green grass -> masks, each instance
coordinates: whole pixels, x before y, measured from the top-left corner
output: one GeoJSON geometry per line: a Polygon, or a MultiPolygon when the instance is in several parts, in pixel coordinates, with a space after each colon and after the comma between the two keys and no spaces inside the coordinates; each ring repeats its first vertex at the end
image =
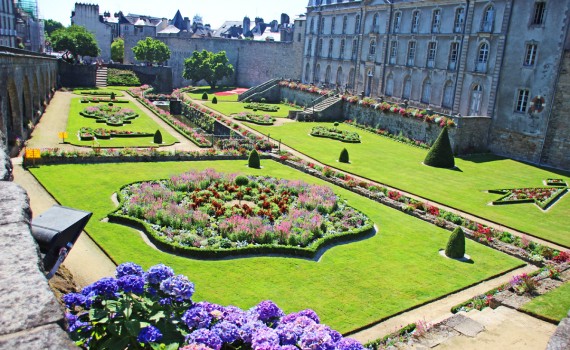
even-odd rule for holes
{"type": "MultiPolygon", "coordinates": [[[[203,87],[195,87],[194,91],[185,93],[191,98],[197,100],[202,100],[202,96],[205,91],[208,95],[208,101],[211,101],[214,96],[214,92],[219,92],[230,91],[234,89],[233,87],[219,87],[215,89],[211,89],[208,85],[203,87]]],[[[222,96],[216,96],[219,102],[223,101],[230,102],[238,102],[238,94],[234,95],[222,96]]]]}
{"type": "MultiPolygon", "coordinates": [[[[108,130],[127,130],[141,132],[147,132],[154,135],[157,129],[161,131],[163,138],[163,146],[171,145],[177,142],[175,138],[162,128],[151,118],[131,102],[127,103],[116,103],[115,106],[132,109],[140,115],[136,119],[132,120],[132,124],[127,124],[117,127],[110,126],[104,123],[96,123],[95,119],[83,117],[79,113],[89,106],[96,106],[100,104],[96,103],[81,103],[81,98],[74,98],[71,101],[67,130],[69,138],[65,141],[73,145],[86,146],[93,146],[93,141],[81,141],[79,138],[79,131],[81,127],[104,128],[108,130]]],[[[114,138],[106,140],[102,139],[97,140],[101,147],[151,147],[156,146],[153,142],[153,135],[148,137],[118,138],[114,138]]]]}
{"type": "Polygon", "coordinates": [[[347,199],[349,204],[368,214],[380,230],[371,238],[334,247],[326,251],[319,261],[279,257],[254,257],[215,261],[204,261],[184,258],[157,251],[146,245],[137,232],[130,228],[100,221],[115,208],[111,198],[113,193],[129,182],[163,178],[193,169],[213,168],[219,171],[272,176],[280,178],[299,179],[312,183],[327,184],[319,180],[272,161],[262,160],[262,169],[247,168],[247,160],[234,161],[146,163],[120,163],[116,164],[44,166],[30,170],[62,205],[90,211],[94,214],[86,228],[90,236],[118,263],[133,261],[146,268],[157,263],[162,263],[172,266],[176,273],[187,275],[196,285],[195,301],[206,300],[224,305],[232,304],[246,309],[266,299],[273,300],[288,313],[312,307],[325,323],[342,332],[346,332],[472,284],[521,265],[521,261],[471,241],[467,242],[467,252],[476,263],[469,264],[443,258],[438,254],[438,250],[445,247],[449,232],[345,190],[334,187],[335,192],[347,199]]]}
{"type": "Polygon", "coordinates": [[[280,107],[278,111],[274,112],[259,111],[253,112],[253,110],[244,108],[245,104],[240,102],[218,102],[218,104],[213,104],[210,102],[206,102],[204,105],[221,113],[228,116],[232,114],[238,113],[246,111],[252,113],[271,116],[275,118],[287,118],[289,111],[294,110],[298,111],[300,109],[283,104],[276,104],[280,107]]]}
{"type": "Polygon", "coordinates": [[[570,183],[570,173],[544,169],[524,163],[491,155],[479,155],[463,159],[455,158],[456,166],[461,170],[451,170],[422,166],[427,150],[409,146],[342,123],[339,128],[360,133],[362,143],[356,144],[348,144],[329,139],[312,137],[308,134],[314,125],[331,125],[323,123],[288,123],[280,126],[247,125],[265,134],[270,133],[272,137],[324,163],[389,185],[514,228],[565,246],[570,248],[570,237],[568,225],[570,214],[570,194],[566,195],[547,211],[543,211],[533,204],[521,204],[494,206],[488,204],[494,200],[498,199],[498,195],[485,192],[491,189],[531,187],[541,187],[546,178],[562,178],[570,183]],[[351,164],[337,163],[341,149],[346,147],[349,153],[351,164]]]}
{"type": "Polygon", "coordinates": [[[122,92],[120,91],[125,91],[132,88],[131,86],[109,86],[104,88],[94,87],[85,87],[75,88],[73,89],[73,93],[83,96],[89,96],[87,95],[81,95],[81,91],[86,91],[111,92],[115,92],[117,97],[118,96],[123,96],[122,92]]]}
{"type": "Polygon", "coordinates": [[[535,298],[523,306],[522,310],[541,316],[556,323],[560,322],[564,318],[566,317],[570,308],[570,282],[566,282],[565,284],[545,294],[535,298]]]}

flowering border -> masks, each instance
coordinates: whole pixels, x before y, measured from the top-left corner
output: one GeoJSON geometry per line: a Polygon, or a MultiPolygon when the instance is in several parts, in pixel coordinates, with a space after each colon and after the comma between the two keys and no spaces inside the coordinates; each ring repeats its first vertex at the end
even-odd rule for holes
{"type": "Polygon", "coordinates": [[[431,147],[428,143],[401,135],[397,135],[390,133],[387,129],[374,128],[370,126],[364,124],[360,124],[355,121],[351,120],[347,120],[343,122],[355,127],[372,133],[376,135],[385,137],[393,140],[399,142],[412,146],[418,147],[424,149],[428,149],[431,147]]]}
{"type": "Polygon", "coordinates": [[[496,201],[490,202],[494,205],[523,204],[526,203],[533,203],[541,209],[545,210],[556,203],[563,196],[568,192],[568,188],[564,187],[548,187],[544,188],[522,188],[506,189],[488,190],[488,193],[500,194],[503,196],[496,201]],[[539,192],[542,190],[553,190],[549,197],[542,201],[537,198],[509,199],[516,193],[521,191],[526,192],[530,191],[533,192],[539,192]]]}
{"type": "Polygon", "coordinates": [[[347,143],[359,143],[361,142],[359,134],[355,132],[351,132],[342,130],[339,130],[334,127],[315,126],[311,130],[310,135],[316,137],[328,138],[339,141],[347,143]]]}

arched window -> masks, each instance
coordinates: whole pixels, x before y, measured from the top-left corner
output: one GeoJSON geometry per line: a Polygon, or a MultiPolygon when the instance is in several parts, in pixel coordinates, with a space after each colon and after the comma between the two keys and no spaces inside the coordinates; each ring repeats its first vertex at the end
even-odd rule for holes
{"type": "Polygon", "coordinates": [[[386,96],[391,96],[393,95],[394,85],[394,80],[392,75],[391,73],[388,77],[386,82],[385,93],[386,96]]]}
{"type": "Polygon", "coordinates": [[[484,32],[491,32],[493,31],[494,19],[494,15],[495,11],[493,6],[491,5],[485,9],[481,25],[481,31],[484,32]]]}
{"type": "Polygon", "coordinates": [[[353,41],[352,50],[352,59],[356,59],[357,58],[358,44],[358,39],[354,39],[353,41]]]}
{"type": "Polygon", "coordinates": [[[373,17],[372,26],[372,32],[374,33],[378,33],[379,31],[379,24],[378,22],[379,18],[379,14],[377,13],[375,13],[373,17]]]}
{"type": "Polygon", "coordinates": [[[349,72],[348,81],[347,80],[347,85],[352,86],[352,85],[354,82],[355,73],[354,68],[351,68],[349,72]]]}
{"type": "Polygon", "coordinates": [[[401,12],[397,12],[394,14],[393,27],[393,32],[395,33],[399,33],[401,28],[401,19],[402,15],[401,12]]]}
{"type": "Polygon", "coordinates": [[[309,56],[311,56],[312,52],[312,39],[308,39],[307,52],[305,53],[309,56]]]}
{"type": "Polygon", "coordinates": [[[317,64],[315,70],[314,82],[316,83],[320,82],[320,64],[317,64]]]}
{"type": "Polygon", "coordinates": [[[448,108],[452,108],[453,102],[453,84],[451,81],[447,81],[445,85],[443,90],[443,94],[442,107],[448,108]]]}
{"type": "Polygon", "coordinates": [[[315,33],[314,22],[314,18],[311,18],[310,27],[311,34],[312,33],[314,34],[315,33]]]}
{"type": "Polygon", "coordinates": [[[370,42],[369,52],[369,56],[370,55],[372,56],[376,54],[376,40],[372,39],[370,42]]]}
{"type": "Polygon", "coordinates": [[[336,17],[334,17],[332,18],[331,27],[331,34],[334,34],[335,32],[336,21],[336,17]]]}
{"type": "Polygon", "coordinates": [[[454,25],[454,33],[461,33],[463,30],[463,26],[465,18],[465,9],[464,7],[460,7],[456,9],[454,25]]]}
{"type": "Polygon", "coordinates": [[[336,80],[336,85],[339,86],[339,87],[343,85],[342,77],[343,73],[342,71],[342,67],[340,67],[337,69],[336,80]]]}
{"type": "Polygon", "coordinates": [[[325,19],[323,16],[320,21],[320,30],[321,34],[324,34],[325,30],[325,19]]]}
{"type": "Polygon", "coordinates": [[[431,82],[429,78],[426,78],[424,81],[422,88],[422,92],[421,101],[423,103],[429,104],[430,103],[431,95],[431,82]]]}
{"type": "Polygon", "coordinates": [[[329,66],[331,65],[327,66],[325,73],[325,84],[329,84],[331,81],[331,66],[329,66]]]}
{"type": "Polygon", "coordinates": [[[361,22],[361,18],[360,15],[356,15],[355,26],[355,32],[357,35],[360,31],[361,22]]]}
{"type": "Polygon", "coordinates": [[[321,56],[322,58],[323,43],[323,39],[319,39],[318,44],[318,48],[317,53],[318,51],[318,56],[321,56]]]}
{"type": "Polygon", "coordinates": [[[342,39],[340,43],[340,51],[339,56],[341,59],[344,58],[345,44],[345,39],[342,39]]]}
{"type": "Polygon", "coordinates": [[[479,72],[485,72],[487,68],[487,64],[489,55],[489,44],[485,42],[486,43],[482,43],[479,47],[476,66],[476,71],[479,72]]]}
{"type": "Polygon", "coordinates": [[[420,12],[417,10],[412,13],[412,14],[411,33],[418,33],[419,29],[419,26],[420,12]]]}
{"type": "Polygon", "coordinates": [[[409,76],[408,75],[404,81],[402,96],[403,99],[405,99],[409,100],[410,98],[412,87],[411,77],[409,76]]]}
{"type": "Polygon", "coordinates": [[[349,17],[345,16],[343,18],[342,30],[342,34],[346,34],[348,18],[349,17]]]}
{"type": "Polygon", "coordinates": [[[334,43],[332,38],[331,40],[330,38],[329,42],[328,53],[328,57],[331,58],[332,58],[333,46],[334,43]]]}
{"type": "Polygon", "coordinates": [[[306,83],[309,82],[310,76],[310,65],[311,64],[307,63],[305,69],[305,81],[306,83]]]}
{"type": "Polygon", "coordinates": [[[482,97],[482,87],[478,84],[473,86],[471,93],[471,99],[470,104],[469,115],[474,116],[480,115],[481,113],[482,97]]]}

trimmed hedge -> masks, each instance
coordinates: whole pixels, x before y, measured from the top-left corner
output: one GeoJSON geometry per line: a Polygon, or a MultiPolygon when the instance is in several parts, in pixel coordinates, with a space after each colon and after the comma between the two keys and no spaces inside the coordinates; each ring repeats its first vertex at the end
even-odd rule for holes
{"type": "Polygon", "coordinates": [[[258,152],[254,149],[253,149],[250,154],[248,160],[248,167],[258,169],[260,168],[260,160],[258,152]]]}
{"type": "Polygon", "coordinates": [[[429,166],[441,168],[448,168],[450,169],[455,167],[453,152],[449,138],[447,126],[445,126],[442,130],[440,134],[430,149],[424,160],[424,164],[429,166]]]}
{"type": "Polygon", "coordinates": [[[117,86],[137,86],[142,85],[137,75],[132,71],[128,70],[124,70],[109,68],[107,71],[108,75],[107,76],[107,84],[117,86]]]}
{"type": "Polygon", "coordinates": [[[450,258],[457,259],[463,258],[465,254],[465,235],[462,229],[458,225],[455,229],[450,236],[445,251],[446,256],[450,258]]]}
{"type": "Polygon", "coordinates": [[[344,163],[349,163],[349,156],[348,152],[346,148],[343,148],[343,149],[340,154],[339,158],[339,162],[344,163]]]}

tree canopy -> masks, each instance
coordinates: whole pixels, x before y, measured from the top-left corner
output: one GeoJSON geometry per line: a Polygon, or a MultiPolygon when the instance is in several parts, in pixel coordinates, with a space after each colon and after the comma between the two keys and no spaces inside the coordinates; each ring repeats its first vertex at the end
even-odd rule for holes
{"type": "Polygon", "coordinates": [[[44,31],[47,37],[51,37],[49,36],[56,30],[64,28],[63,24],[57,21],[49,19],[48,19],[44,21],[44,31]]]}
{"type": "Polygon", "coordinates": [[[63,57],[69,61],[79,61],[79,56],[84,56],[97,57],[101,53],[94,35],[81,26],[72,25],[72,26],[55,30],[50,37],[52,44],[53,50],[66,52],[63,57]]]}
{"type": "Polygon", "coordinates": [[[151,63],[160,63],[166,61],[170,58],[171,52],[167,45],[159,40],[152,39],[151,37],[147,37],[146,39],[138,41],[138,42],[132,49],[136,59],[139,61],[151,63]]]}
{"type": "Polygon", "coordinates": [[[225,51],[214,53],[205,50],[201,51],[194,51],[191,57],[186,59],[184,62],[183,78],[197,82],[203,79],[209,84],[213,90],[216,86],[217,82],[221,80],[225,77],[230,77],[234,72],[234,68],[229,62],[225,51]]]}
{"type": "Polygon", "coordinates": [[[121,62],[122,64],[124,57],[124,40],[121,38],[117,38],[119,39],[114,40],[112,44],[111,45],[111,59],[116,62],[121,62]]]}

